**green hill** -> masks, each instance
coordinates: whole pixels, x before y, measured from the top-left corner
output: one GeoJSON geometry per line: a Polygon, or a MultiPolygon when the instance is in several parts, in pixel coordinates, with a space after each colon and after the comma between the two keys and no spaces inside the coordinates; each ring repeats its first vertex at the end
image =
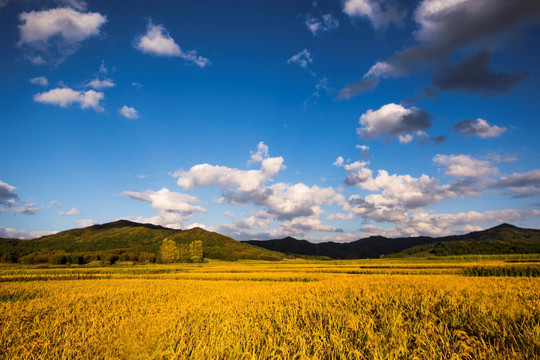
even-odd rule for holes
{"type": "Polygon", "coordinates": [[[503,224],[483,231],[473,232],[465,235],[440,238],[441,241],[422,245],[414,246],[391,256],[395,257],[424,256],[478,255],[489,254],[519,254],[540,253],[540,230],[532,229],[525,229],[507,224],[503,224]]]}
{"type": "Polygon", "coordinates": [[[110,260],[155,261],[159,254],[159,250],[163,239],[168,237],[174,240],[179,244],[188,244],[196,240],[202,240],[205,258],[229,260],[248,259],[279,260],[283,258],[283,254],[236,241],[223,235],[198,228],[186,230],[176,230],[150,224],[142,224],[124,220],[77,229],[69,230],[31,240],[7,239],[0,239],[0,262],[46,262],[57,256],[72,256],[75,263],[85,263],[96,260],[102,260],[106,258],[110,260]]]}

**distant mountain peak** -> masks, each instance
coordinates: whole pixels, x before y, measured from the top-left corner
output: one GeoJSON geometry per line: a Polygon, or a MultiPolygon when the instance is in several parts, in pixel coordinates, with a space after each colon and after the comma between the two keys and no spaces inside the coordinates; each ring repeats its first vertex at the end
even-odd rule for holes
{"type": "Polygon", "coordinates": [[[503,223],[490,229],[487,230],[494,230],[511,229],[519,229],[518,227],[511,224],[505,223],[503,223]]]}
{"type": "Polygon", "coordinates": [[[172,229],[157,225],[146,223],[141,223],[135,222],[128,220],[122,219],[115,221],[111,222],[102,224],[93,225],[87,228],[99,230],[116,228],[127,227],[142,227],[151,229],[170,230],[174,230],[172,229]]]}

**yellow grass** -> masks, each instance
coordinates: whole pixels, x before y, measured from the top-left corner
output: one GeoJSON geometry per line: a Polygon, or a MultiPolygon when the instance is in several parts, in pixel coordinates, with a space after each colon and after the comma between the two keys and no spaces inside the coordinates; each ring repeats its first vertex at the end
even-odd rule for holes
{"type": "Polygon", "coordinates": [[[231,263],[215,262],[199,265],[91,268],[86,267],[45,269],[0,267],[0,359],[341,359],[540,359],[540,278],[470,277],[462,275],[463,268],[471,265],[500,266],[502,261],[469,262],[387,261],[324,262],[288,261],[277,263],[251,262],[231,263]]]}

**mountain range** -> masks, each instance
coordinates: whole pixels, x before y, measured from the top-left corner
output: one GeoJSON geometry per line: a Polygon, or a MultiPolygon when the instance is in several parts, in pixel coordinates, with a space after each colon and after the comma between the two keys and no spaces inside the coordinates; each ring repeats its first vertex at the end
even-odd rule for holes
{"type": "Polygon", "coordinates": [[[265,241],[255,240],[240,242],[226,236],[199,228],[184,230],[171,229],[156,225],[138,223],[124,220],[82,228],[68,230],[30,240],[10,239],[0,239],[0,262],[24,262],[29,263],[50,262],[54,256],[74,256],[80,264],[109,258],[139,261],[159,261],[159,249],[164,238],[172,239],[179,245],[186,245],[196,240],[202,240],[205,258],[227,260],[251,259],[262,260],[281,260],[287,257],[294,257],[334,259],[378,258],[382,256],[405,257],[475,254],[515,254],[540,253],[540,230],[520,228],[509,224],[503,224],[487,230],[474,232],[467,234],[434,238],[425,236],[396,238],[388,238],[381,236],[374,236],[347,243],[326,242],[314,243],[289,237],[265,241]]]}
{"type": "Polygon", "coordinates": [[[434,238],[425,236],[396,238],[388,238],[381,236],[374,236],[347,243],[326,242],[320,243],[312,243],[305,240],[298,240],[291,237],[280,239],[262,241],[254,240],[247,241],[248,244],[291,255],[305,255],[338,259],[376,258],[389,255],[400,256],[426,256],[449,255],[478,254],[491,254],[540,253],[540,230],[520,228],[509,224],[502,224],[493,228],[482,231],[473,232],[463,235],[457,235],[434,238]]]}

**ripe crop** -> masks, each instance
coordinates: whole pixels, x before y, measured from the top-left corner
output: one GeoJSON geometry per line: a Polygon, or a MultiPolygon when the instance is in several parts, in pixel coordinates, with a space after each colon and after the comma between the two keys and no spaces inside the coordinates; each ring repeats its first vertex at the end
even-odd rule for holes
{"type": "Polygon", "coordinates": [[[0,268],[0,358],[5,359],[378,359],[530,359],[540,358],[540,279],[533,277],[475,277],[465,273],[471,267],[503,267],[503,261],[464,262],[397,262],[389,260],[338,262],[286,261],[281,263],[247,262],[95,268],[75,267],[47,269],[25,268],[0,268]]]}

